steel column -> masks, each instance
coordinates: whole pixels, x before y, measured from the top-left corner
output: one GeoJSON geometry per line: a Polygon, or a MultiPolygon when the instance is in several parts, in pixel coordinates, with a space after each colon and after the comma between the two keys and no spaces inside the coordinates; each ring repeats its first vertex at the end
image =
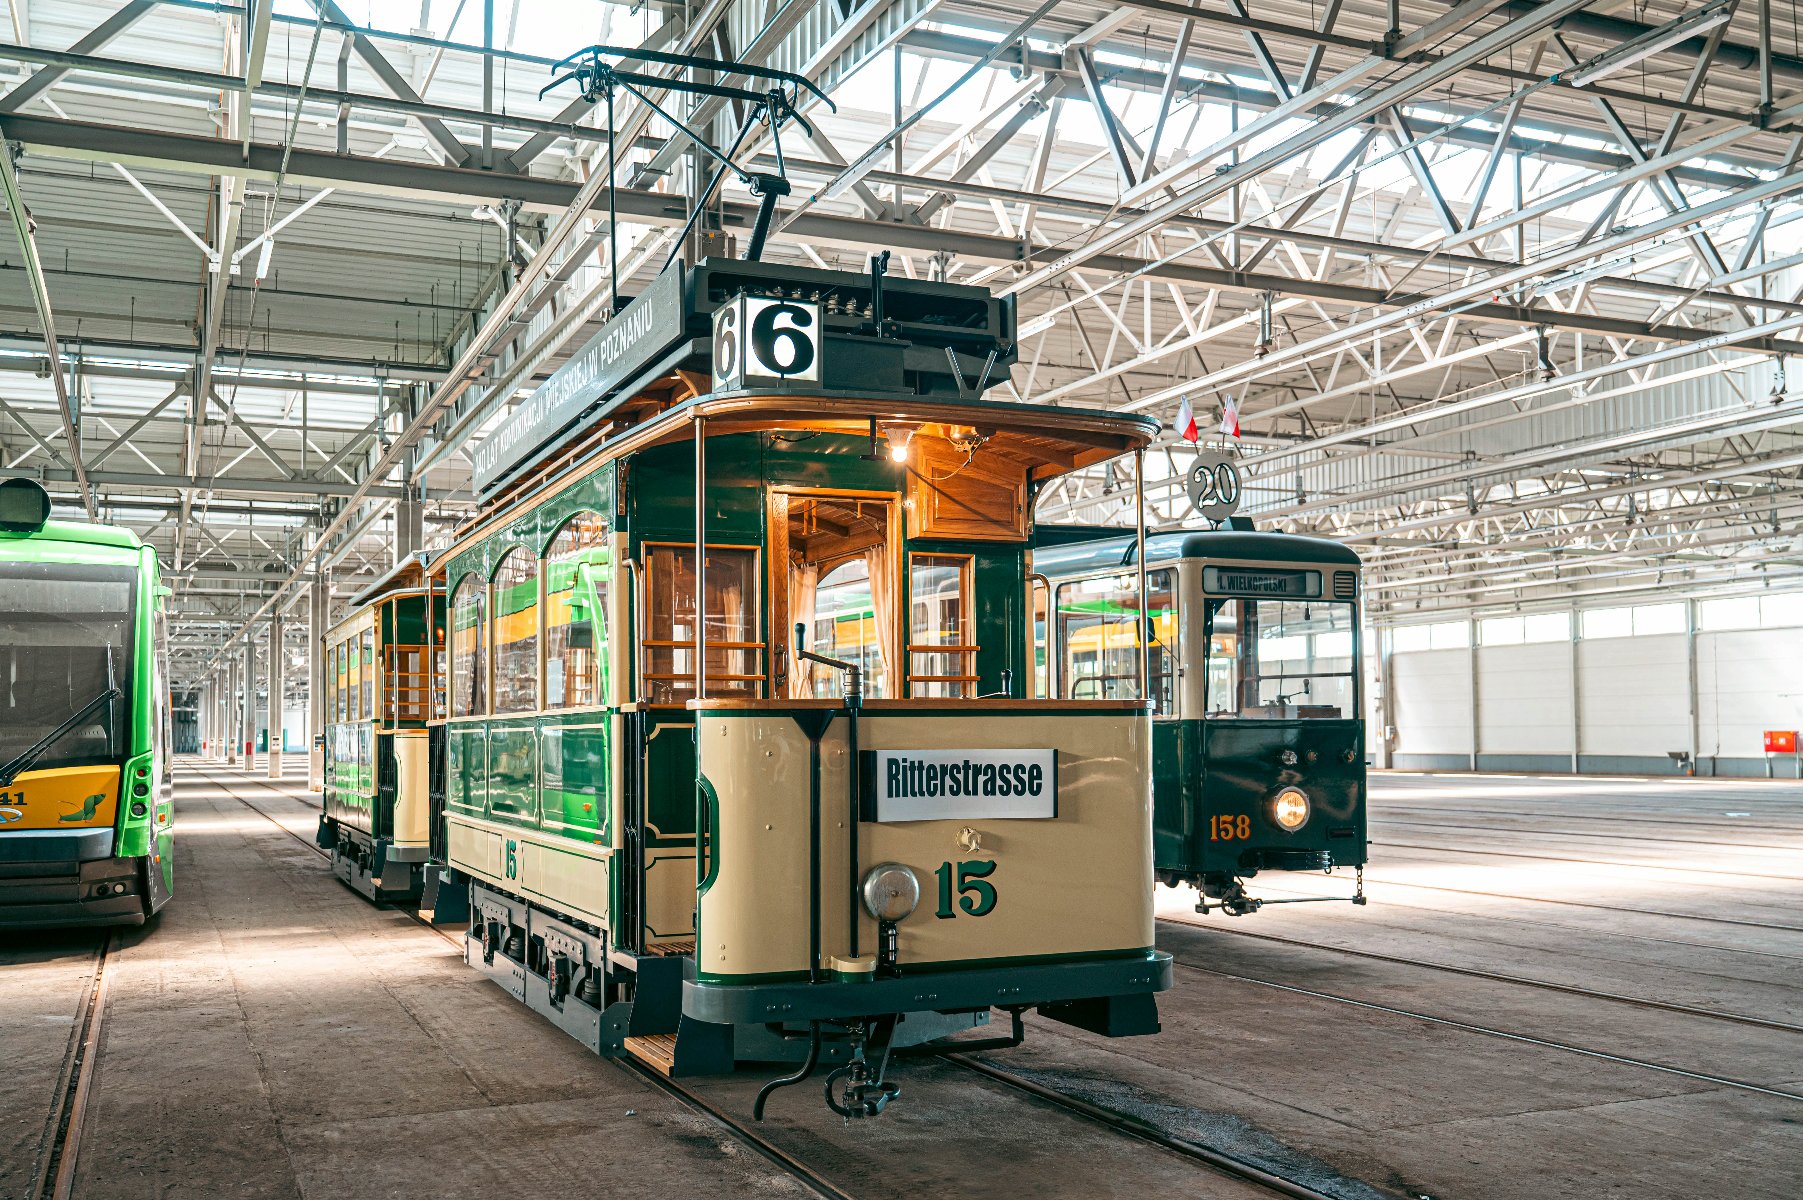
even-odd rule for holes
{"type": "Polygon", "coordinates": [[[272,780],[281,780],[282,770],[285,648],[284,643],[285,621],[278,615],[270,622],[268,640],[268,726],[267,775],[272,780]]]}
{"type": "Polygon", "coordinates": [[[256,704],[256,654],[254,637],[247,633],[245,637],[242,670],[242,725],[240,736],[243,753],[242,767],[247,773],[255,770],[256,750],[255,746],[257,721],[256,704]]]}

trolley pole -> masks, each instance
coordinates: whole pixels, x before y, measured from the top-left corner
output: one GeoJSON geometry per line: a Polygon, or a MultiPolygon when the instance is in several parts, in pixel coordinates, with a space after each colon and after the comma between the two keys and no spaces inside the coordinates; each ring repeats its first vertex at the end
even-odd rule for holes
{"type": "Polygon", "coordinates": [[[284,620],[278,616],[270,622],[268,646],[268,728],[267,775],[272,780],[281,780],[282,767],[284,688],[284,620]]]}
{"type": "Polygon", "coordinates": [[[247,632],[244,647],[242,685],[242,740],[243,756],[242,767],[247,773],[255,770],[255,747],[257,722],[256,705],[256,655],[254,637],[247,632]]]}

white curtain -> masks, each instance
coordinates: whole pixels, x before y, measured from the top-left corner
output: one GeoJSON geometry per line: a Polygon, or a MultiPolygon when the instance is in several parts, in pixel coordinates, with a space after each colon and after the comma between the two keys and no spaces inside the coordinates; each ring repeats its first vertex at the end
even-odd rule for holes
{"type": "MultiPolygon", "coordinates": [[[[799,565],[791,563],[788,575],[788,627],[782,640],[787,645],[793,638],[795,624],[806,626],[808,638],[812,638],[819,577],[818,565],[811,564],[799,565]]],[[[813,665],[799,659],[800,645],[791,645],[787,676],[789,698],[809,698],[813,696],[813,665]]],[[[831,654],[831,649],[815,648],[817,652],[831,654]]]]}
{"type": "Polygon", "coordinates": [[[867,548],[863,555],[868,575],[874,619],[878,632],[878,647],[883,668],[884,686],[880,696],[899,697],[904,693],[897,663],[897,638],[907,636],[896,624],[893,559],[889,545],[884,542],[867,548]]]}

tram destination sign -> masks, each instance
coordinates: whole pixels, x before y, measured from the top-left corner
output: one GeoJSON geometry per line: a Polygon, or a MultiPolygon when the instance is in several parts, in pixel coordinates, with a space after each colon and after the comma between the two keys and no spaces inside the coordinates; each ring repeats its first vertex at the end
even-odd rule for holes
{"type": "Polygon", "coordinates": [[[1308,599],[1319,599],[1322,594],[1321,572],[1312,570],[1269,570],[1212,566],[1204,568],[1204,590],[1211,594],[1218,594],[1308,599]]]}
{"type": "Polygon", "coordinates": [[[864,781],[864,819],[882,822],[933,820],[1045,819],[1057,816],[1057,757],[1055,749],[987,749],[979,750],[868,750],[861,755],[864,781]]]}
{"type": "Polygon", "coordinates": [[[472,451],[474,491],[484,492],[521,461],[567,430],[584,411],[677,344],[685,334],[682,262],[674,262],[512,412],[507,419],[472,451]]]}

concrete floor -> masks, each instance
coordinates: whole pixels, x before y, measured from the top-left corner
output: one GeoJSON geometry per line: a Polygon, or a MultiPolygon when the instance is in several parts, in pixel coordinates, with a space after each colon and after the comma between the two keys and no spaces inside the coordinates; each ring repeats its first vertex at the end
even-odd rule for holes
{"type": "MultiPolygon", "coordinates": [[[[1276,905],[1247,918],[1196,917],[1187,894],[1161,889],[1161,943],[1181,961],[1160,1037],[1108,1041],[1035,1019],[1025,1047],[993,1056],[993,1064],[1348,1197],[1797,1197],[1803,1173],[1803,1101],[1693,1077],[1698,1075],[1803,1095],[1803,1033],[1725,1018],[1803,1026],[1803,788],[1791,783],[1383,776],[1374,783],[1372,905],[1276,905]],[[1638,997],[1705,1011],[1672,1011],[1629,1003],[1638,997]],[[1612,994],[1580,996],[1522,980],[1612,994]]],[[[711,1120],[617,1066],[595,1059],[461,966],[452,944],[400,913],[375,909],[325,875],[322,860],[281,828],[310,836],[316,813],[296,787],[194,766],[179,773],[178,897],[152,928],[123,935],[110,960],[104,1037],[76,1184],[78,1197],[613,1195],[804,1195],[803,1186],[711,1120]]],[[[822,1108],[815,1087],[778,1093],[765,1134],[855,1196],[1252,1196],[1269,1194],[1101,1128],[952,1065],[908,1063],[902,1100],[878,1121],[847,1126],[822,1108]]],[[[98,940],[92,933],[20,937],[0,950],[0,1199],[24,1195],[98,940]]],[[[1256,890],[1271,897],[1345,891],[1345,880],[1271,875],[1256,890]]],[[[743,1115],[761,1077],[704,1082],[710,1101],[743,1115]]]]}

